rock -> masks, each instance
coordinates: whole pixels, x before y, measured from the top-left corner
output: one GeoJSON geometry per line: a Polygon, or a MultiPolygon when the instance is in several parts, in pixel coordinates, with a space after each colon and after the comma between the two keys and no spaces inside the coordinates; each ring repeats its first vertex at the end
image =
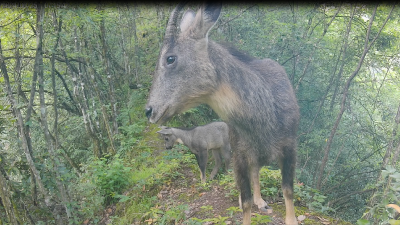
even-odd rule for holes
{"type": "Polygon", "coordinates": [[[273,209],[271,207],[267,206],[269,208],[264,207],[259,209],[262,214],[272,214],[273,213],[273,209]]]}
{"type": "Polygon", "coordinates": [[[306,216],[304,215],[299,215],[298,218],[297,218],[299,222],[304,221],[302,220],[306,219],[306,216]]]}

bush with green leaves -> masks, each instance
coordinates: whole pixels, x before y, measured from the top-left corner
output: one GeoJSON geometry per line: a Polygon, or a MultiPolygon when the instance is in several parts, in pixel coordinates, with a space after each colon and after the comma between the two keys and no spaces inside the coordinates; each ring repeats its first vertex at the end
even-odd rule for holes
{"type": "Polygon", "coordinates": [[[75,211],[78,218],[71,218],[70,217],[69,224],[82,224],[82,222],[79,218],[84,219],[90,218],[93,223],[97,224],[101,218],[98,214],[103,208],[105,197],[101,193],[100,189],[92,180],[88,173],[84,173],[77,181],[75,184],[70,186],[73,202],[68,203],[69,207],[75,211]]]}
{"type": "Polygon", "coordinates": [[[400,173],[395,167],[388,165],[385,170],[382,170],[382,179],[375,185],[376,191],[373,198],[375,198],[377,203],[371,207],[367,209],[363,216],[363,218],[358,220],[357,224],[361,225],[378,224],[383,224],[400,225],[400,220],[396,216],[397,212],[393,207],[389,207],[389,204],[400,206],[400,173]]]}
{"type": "Polygon", "coordinates": [[[325,200],[327,197],[323,195],[316,189],[315,189],[303,184],[299,185],[294,185],[295,199],[295,201],[301,201],[311,210],[326,213],[333,211],[335,210],[331,208],[325,204],[324,205],[325,200]]]}
{"type": "Polygon", "coordinates": [[[130,176],[131,167],[124,166],[122,159],[119,158],[119,155],[115,155],[112,159],[108,159],[104,157],[99,159],[95,159],[88,167],[88,173],[92,178],[92,182],[98,186],[105,199],[104,205],[106,205],[117,201],[116,195],[120,194],[128,185],[130,180],[131,174],[130,176]]]}
{"type": "Polygon", "coordinates": [[[278,192],[281,188],[281,174],[280,170],[272,170],[267,167],[263,167],[260,171],[260,178],[261,194],[264,196],[269,196],[273,198],[277,197],[278,196],[278,192]]]}
{"type": "Polygon", "coordinates": [[[186,219],[185,211],[188,209],[188,205],[182,204],[184,205],[178,205],[168,208],[170,209],[163,210],[156,206],[157,207],[151,207],[149,211],[145,213],[144,213],[142,217],[144,221],[149,223],[164,224],[179,224],[186,219]]]}

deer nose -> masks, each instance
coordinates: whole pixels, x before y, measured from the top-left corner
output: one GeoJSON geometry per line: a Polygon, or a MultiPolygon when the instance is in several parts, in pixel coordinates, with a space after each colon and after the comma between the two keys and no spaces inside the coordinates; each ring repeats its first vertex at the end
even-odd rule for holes
{"type": "Polygon", "coordinates": [[[145,109],[145,114],[148,119],[150,119],[150,118],[152,114],[152,107],[149,107],[145,109]]]}

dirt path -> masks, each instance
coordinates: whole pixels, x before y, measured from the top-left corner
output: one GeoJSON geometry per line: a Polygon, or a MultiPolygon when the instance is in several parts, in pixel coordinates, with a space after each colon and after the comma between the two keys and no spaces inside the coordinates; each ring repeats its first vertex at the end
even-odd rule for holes
{"type": "MultiPolygon", "coordinates": [[[[191,168],[185,167],[180,169],[180,172],[184,175],[180,178],[175,180],[170,186],[166,186],[161,190],[157,196],[161,207],[166,207],[178,204],[187,204],[188,208],[185,212],[187,219],[195,217],[201,219],[221,217],[230,217],[225,222],[228,224],[241,224],[242,218],[242,213],[240,212],[233,213],[232,217],[227,209],[234,207],[239,207],[238,201],[228,197],[229,191],[219,184],[218,180],[212,181],[205,187],[199,183],[199,171],[193,172],[191,168]]],[[[272,214],[268,214],[273,222],[267,223],[271,225],[279,225],[284,224],[284,221],[279,214],[273,212],[272,214]]],[[[262,214],[255,204],[252,209],[252,213],[262,214]]]]}

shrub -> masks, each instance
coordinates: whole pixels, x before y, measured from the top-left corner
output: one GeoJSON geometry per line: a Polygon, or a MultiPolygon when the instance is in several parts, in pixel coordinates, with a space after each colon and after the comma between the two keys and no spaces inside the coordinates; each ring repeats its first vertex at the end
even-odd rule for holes
{"type": "Polygon", "coordinates": [[[131,168],[123,165],[122,159],[119,158],[119,155],[115,155],[111,161],[107,163],[107,159],[103,158],[95,160],[90,164],[88,168],[88,172],[92,177],[92,182],[98,186],[102,194],[105,198],[104,204],[107,205],[113,203],[117,201],[116,195],[120,194],[123,190],[123,189],[127,187],[129,183],[130,173],[131,168]]]}

